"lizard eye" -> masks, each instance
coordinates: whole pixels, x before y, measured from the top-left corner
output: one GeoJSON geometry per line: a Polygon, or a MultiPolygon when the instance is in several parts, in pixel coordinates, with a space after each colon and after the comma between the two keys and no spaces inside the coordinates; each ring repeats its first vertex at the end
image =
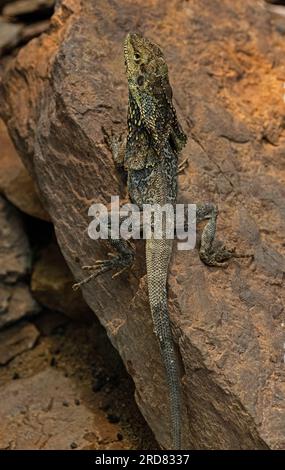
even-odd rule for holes
{"type": "Polygon", "coordinates": [[[137,79],[137,84],[140,86],[142,86],[144,82],[144,78],[141,74],[137,79]]]}
{"type": "Polygon", "coordinates": [[[140,54],[136,52],[134,55],[135,61],[139,61],[140,57],[140,54]]]}

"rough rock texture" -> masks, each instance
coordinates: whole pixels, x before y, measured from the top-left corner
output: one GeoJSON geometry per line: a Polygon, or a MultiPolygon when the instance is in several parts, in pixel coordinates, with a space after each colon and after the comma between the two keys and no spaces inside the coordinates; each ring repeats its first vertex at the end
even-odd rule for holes
{"type": "Polygon", "coordinates": [[[0,410],[1,428],[0,438],[3,448],[16,450],[17,449],[35,450],[42,449],[58,450],[67,449],[82,449],[90,447],[91,443],[97,440],[101,441],[112,436],[117,448],[124,447],[116,438],[116,427],[110,423],[106,423],[102,413],[90,406],[90,400],[80,406],[76,405],[80,391],[71,378],[66,378],[62,372],[51,368],[47,368],[33,377],[12,383],[0,392],[0,399],[7,404],[0,410]],[[107,433],[106,424],[110,427],[107,433]],[[17,426],[17,433],[15,434],[15,426],[17,426]],[[100,427],[103,431],[100,435],[100,427]]]}
{"type": "MultiPolygon", "coordinates": [[[[232,262],[227,269],[207,268],[200,262],[196,252],[174,253],[170,277],[170,313],[181,360],[184,405],[183,448],[285,448],[284,314],[282,285],[284,268],[284,166],[285,146],[283,84],[285,80],[284,39],[275,27],[264,3],[251,0],[240,2],[223,1],[143,0],[117,2],[102,0],[81,3],[77,0],[66,0],[57,8],[50,31],[21,50],[4,77],[1,88],[2,113],[18,150],[38,185],[55,227],[59,245],[76,279],[84,277],[80,267],[106,255],[108,248],[89,240],[86,231],[89,221],[87,211],[92,202],[109,202],[110,196],[121,191],[121,183],[103,139],[101,125],[120,131],[126,127],[127,90],[122,53],[122,42],[127,31],[140,31],[161,45],[168,61],[177,109],[185,130],[191,138],[185,152],[190,158],[189,169],[179,178],[180,202],[215,201],[220,207],[219,236],[241,251],[251,249],[254,253],[254,262],[232,262]]],[[[107,330],[112,341],[119,351],[135,383],[137,401],[161,446],[168,447],[170,443],[167,391],[157,343],[153,333],[144,278],[143,243],[137,243],[139,256],[132,270],[114,281],[107,275],[85,287],[84,296],[107,330]]]]}
{"type": "Polygon", "coordinates": [[[15,208],[10,205],[5,199],[0,196],[0,329],[3,327],[15,322],[20,319],[34,314],[39,312],[39,307],[36,301],[32,297],[28,286],[25,281],[25,277],[30,269],[30,260],[31,256],[29,244],[27,238],[20,215],[15,208]]]}
{"type": "MultiPolygon", "coordinates": [[[[40,335],[33,347],[18,354],[3,367],[0,367],[0,398],[1,402],[0,413],[0,449],[143,449],[156,449],[157,445],[152,436],[132,397],[134,387],[118,355],[108,340],[105,332],[93,316],[93,324],[76,323],[54,312],[48,312],[35,318],[36,327],[32,325],[34,330],[40,335]]],[[[3,335],[0,331],[0,353],[7,354],[7,346],[1,349],[3,335]]]]}
{"type": "Polygon", "coordinates": [[[81,320],[90,320],[94,316],[92,312],[88,307],[83,299],[80,291],[75,292],[72,288],[74,280],[70,271],[56,243],[52,243],[42,251],[40,257],[36,262],[33,268],[31,283],[31,289],[33,297],[44,306],[51,310],[55,310],[64,313],[74,319],[81,320]]]}
{"type": "Polygon", "coordinates": [[[31,323],[20,323],[10,328],[0,332],[0,365],[5,365],[12,359],[16,356],[27,350],[32,348],[39,336],[39,332],[35,326],[31,323]]]}
{"type": "Polygon", "coordinates": [[[19,1],[14,1],[3,7],[3,15],[10,17],[20,17],[24,15],[34,14],[46,9],[52,9],[54,6],[55,0],[17,0],[19,1]]]}
{"type": "Polygon", "coordinates": [[[31,295],[30,291],[28,286],[23,283],[19,283],[16,285],[8,285],[1,283],[0,286],[0,329],[5,326],[12,324],[23,318],[31,316],[39,312],[40,308],[37,303],[31,295]]]}
{"type": "Polygon", "coordinates": [[[21,218],[16,209],[0,196],[0,275],[0,279],[12,283],[25,276],[30,268],[30,256],[31,256],[29,244],[21,218]]]}
{"type": "Polygon", "coordinates": [[[11,202],[22,211],[32,216],[40,218],[44,220],[49,220],[48,214],[44,210],[40,201],[38,192],[36,188],[33,180],[27,171],[20,158],[9,136],[5,125],[1,119],[0,122],[0,192],[11,202]]]}
{"type": "Polygon", "coordinates": [[[19,41],[20,37],[20,34],[23,28],[23,26],[19,24],[12,24],[3,18],[0,17],[0,56],[7,47],[12,47],[16,46],[19,41]]]}

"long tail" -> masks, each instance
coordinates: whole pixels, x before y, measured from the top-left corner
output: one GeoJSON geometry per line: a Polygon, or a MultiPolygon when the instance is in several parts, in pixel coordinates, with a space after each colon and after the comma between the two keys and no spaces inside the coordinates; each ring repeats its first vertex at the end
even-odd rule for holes
{"type": "Polygon", "coordinates": [[[146,257],[149,298],[155,332],[159,341],[161,353],[165,368],[169,392],[170,407],[172,428],[172,448],[178,450],[181,448],[181,403],[180,386],[178,364],[173,341],[168,312],[167,289],[167,284],[168,270],[172,248],[172,240],[164,239],[161,240],[152,238],[146,241],[146,257]]]}

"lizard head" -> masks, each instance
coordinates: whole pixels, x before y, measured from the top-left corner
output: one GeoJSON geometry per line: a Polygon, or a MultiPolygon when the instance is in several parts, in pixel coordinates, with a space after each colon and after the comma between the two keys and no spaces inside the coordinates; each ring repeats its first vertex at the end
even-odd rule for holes
{"type": "Polygon", "coordinates": [[[125,63],[130,95],[131,99],[129,109],[129,121],[132,121],[129,127],[134,128],[139,122],[147,132],[151,139],[154,149],[159,153],[167,141],[171,141],[171,144],[174,150],[178,151],[185,145],[186,137],[182,130],[178,121],[172,101],[172,90],[169,82],[168,73],[168,68],[163,54],[160,48],[149,40],[138,34],[129,33],[125,39],[124,48],[125,63]],[[135,108],[139,114],[138,116],[135,112],[133,102],[135,102],[135,108]]]}
{"type": "MultiPolygon", "coordinates": [[[[124,47],[124,51],[126,68],[126,72],[129,84],[130,91],[135,95],[150,91],[154,94],[157,87],[158,93],[161,89],[161,79],[165,78],[168,83],[168,69],[162,52],[158,46],[142,36],[134,33],[129,33],[125,40],[124,47]]],[[[169,84],[170,91],[171,93],[171,89],[169,84]]]]}

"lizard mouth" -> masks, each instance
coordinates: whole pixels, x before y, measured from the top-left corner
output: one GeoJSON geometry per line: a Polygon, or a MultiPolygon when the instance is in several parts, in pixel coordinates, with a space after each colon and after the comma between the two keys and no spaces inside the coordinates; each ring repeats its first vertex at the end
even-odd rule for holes
{"type": "Polygon", "coordinates": [[[129,71],[134,61],[134,57],[136,48],[136,44],[143,38],[138,34],[134,33],[128,33],[125,39],[124,44],[124,53],[125,63],[127,71],[129,71]]]}
{"type": "Polygon", "coordinates": [[[133,52],[132,39],[132,34],[130,33],[128,33],[125,39],[124,44],[124,53],[125,63],[127,71],[129,70],[129,63],[130,57],[133,52]]]}

